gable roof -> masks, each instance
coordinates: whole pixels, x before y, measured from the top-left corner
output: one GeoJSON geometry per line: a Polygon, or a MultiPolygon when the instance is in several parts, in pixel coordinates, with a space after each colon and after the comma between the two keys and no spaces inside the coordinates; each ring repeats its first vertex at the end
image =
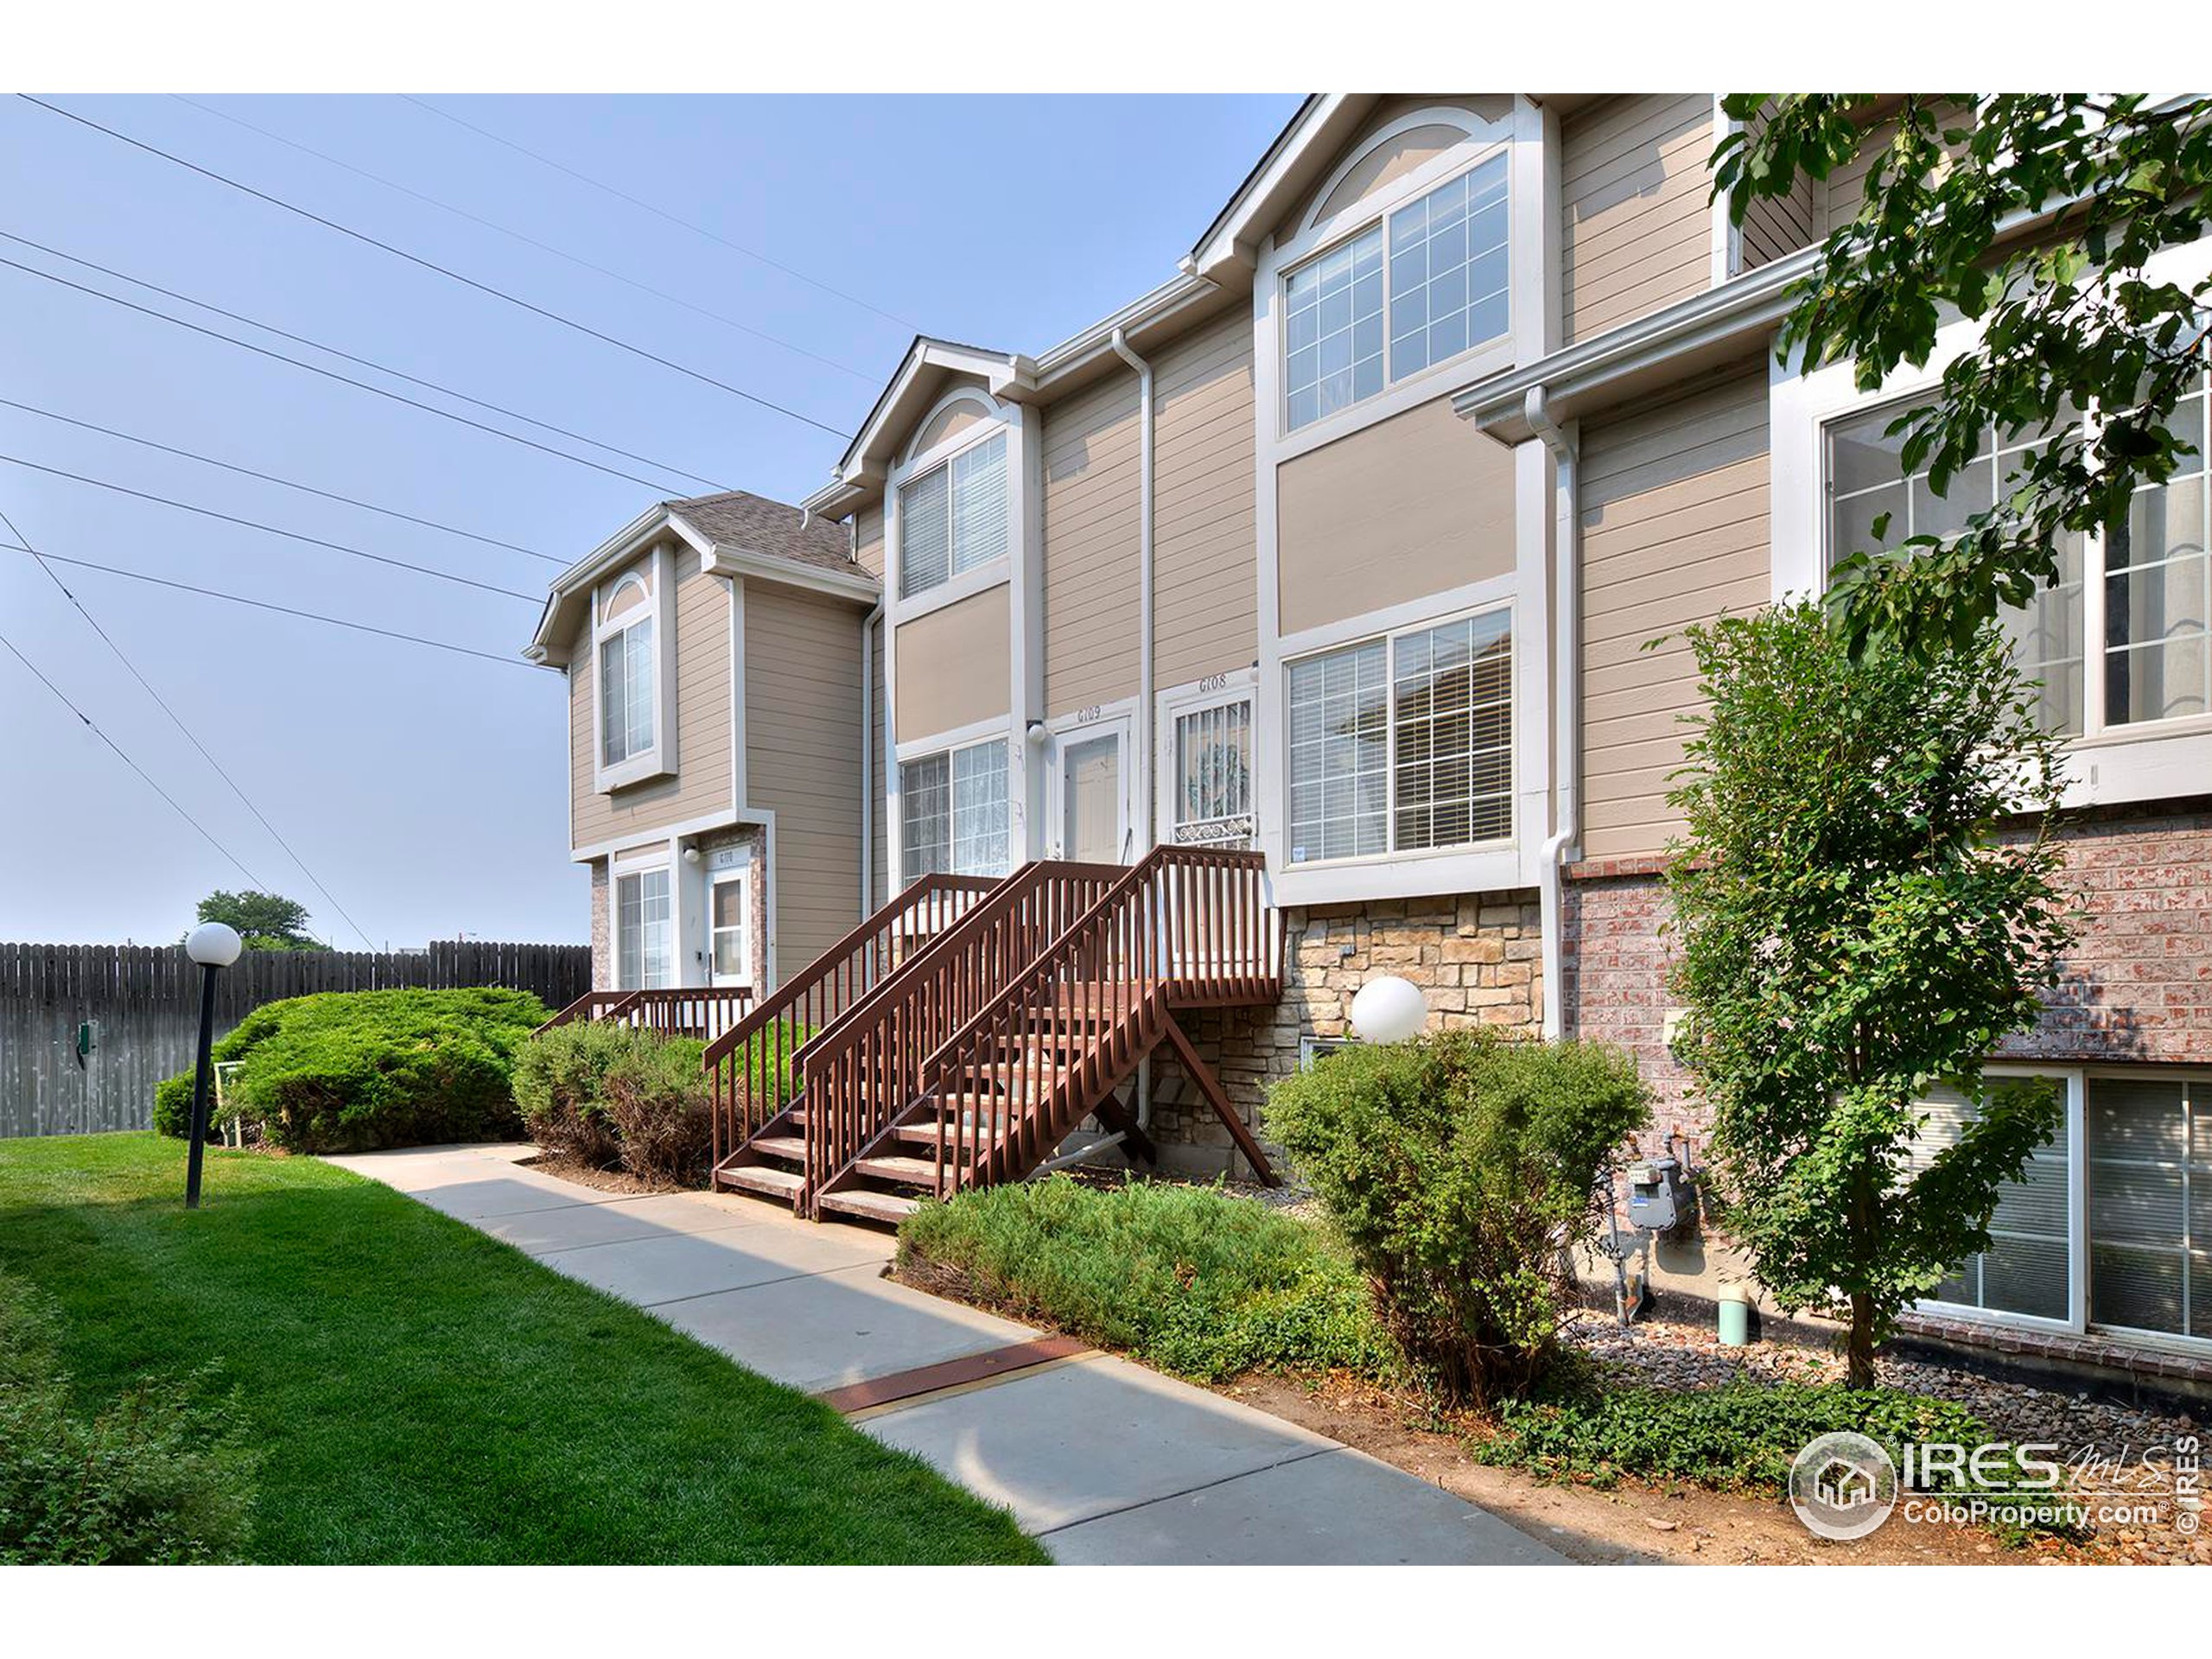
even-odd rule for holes
{"type": "Polygon", "coordinates": [[[704,572],[785,583],[872,605],[880,592],[879,582],[853,559],[845,527],[788,505],[739,490],[664,501],[654,505],[554,580],[531,643],[523,652],[527,660],[562,667],[588,609],[588,598],[594,585],[658,543],[673,537],[696,550],[704,572]]]}

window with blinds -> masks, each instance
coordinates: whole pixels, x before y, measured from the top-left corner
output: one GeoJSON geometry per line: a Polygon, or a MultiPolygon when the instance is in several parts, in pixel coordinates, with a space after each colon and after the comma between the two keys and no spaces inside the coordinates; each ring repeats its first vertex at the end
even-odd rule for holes
{"type": "Polygon", "coordinates": [[[899,766],[902,872],[907,880],[927,873],[1001,876],[1007,870],[1010,819],[1006,742],[995,740],[903,761],[899,766]]]}
{"type": "Polygon", "coordinates": [[[2212,1338],[2212,1087],[2201,1081],[2089,1077],[2085,1084],[2091,1276],[2089,1315],[2093,1323],[2174,1336],[2212,1338]]]}
{"type": "MultiPolygon", "coordinates": [[[[2001,1187],[1990,1225],[1992,1247],[1956,1266],[1932,1294],[1933,1300],[1961,1306],[2060,1320],[2071,1319],[2069,1201],[2069,1147],[2063,1124],[2056,1137],[2033,1153],[2021,1179],[2001,1187]]],[[[1958,1091],[1942,1088],[1920,1104],[1926,1117],[1908,1165],[1914,1171],[1926,1168],[1940,1151],[1958,1142],[1973,1111],[1958,1091]]],[[[2064,1086],[2056,1080],[1991,1080],[1992,1089],[2064,1086]]]]}
{"type": "Polygon", "coordinates": [[[1007,555],[1009,543],[1007,435],[1001,430],[902,486],[899,493],[900,596],[912,597],[1007,555]]]}

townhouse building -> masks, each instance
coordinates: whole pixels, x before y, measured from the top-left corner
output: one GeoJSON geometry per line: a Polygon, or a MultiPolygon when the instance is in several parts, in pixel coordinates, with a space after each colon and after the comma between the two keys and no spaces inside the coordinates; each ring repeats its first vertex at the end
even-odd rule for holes
{"type": "MultiPolygon", "coordinates": [[[[1421,986],[1434,1024],[1602,1038],[1632,1051],[1661,1096],[1657,1133],[1700,1137],[1702,1120],[1671,1057],[1662,870],[1677,823],[1665,800],[1699,699],[1684,626],[1813,591],[1885,512],[1898,538],[1986,504],[2004,454],[1937,499],[1881,429],[1971,336],[1955,325],[1929,363],[1864,395],[1847,369],[1777,362],[1774,333],[1821,238],[1856,213],[1856,179],[1842,175],[1732,224],[1710,198],[1716,94],[1314,96],[1160,286],[1076,336],[1034,353],[918,338],[823,485],[768,537],[717,531],[696,502],[657,508],[563,578],[534,648],[570,676],[576,856],[594,867],[595,934],[609,986],[702,982],[721,963],[715,883],[684,862],[752,849],[754,979],[769,987],[922,878],[988,886],[1039,862],[1110,871],[1179,849],[1232,849],[1262,872],[1282,943],[1260,995],[1188,1000],[1183,1048],[1153,1051],[1119,1102],[1163,1164],[1246,1173],[1263,1088],[1345,1035],[1351,994],[1382,972],[1421,986]],[[679,642],[655,705],[705,727],[637,772],[607,726],[613,642],[645,606],[679,642]],[[686,654],[713,658],[725,679],[687,692],[686,654]]],[[[2212,1376],[2212,596],[2203,461],[2140,499],[2128,529],[2069,549],[2068,580],[2012,623],[2053,724],[2070,736],[2066,854],[2084,931],[2044,1020],[2003,1062],[2060,1081],[2066,1128],[1999,1205],[1994,1238],[1923,1310],[1925,1332],[2154,1375],[2212,1376]]],[[[1649,1251],[1654,1285],[1709,1294],[1730,1259],[1712,1234],[1649,1251]]]]}

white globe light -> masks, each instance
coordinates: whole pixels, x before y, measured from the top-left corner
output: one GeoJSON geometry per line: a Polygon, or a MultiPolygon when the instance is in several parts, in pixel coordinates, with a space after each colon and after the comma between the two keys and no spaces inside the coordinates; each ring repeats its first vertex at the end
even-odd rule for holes
{"type": "Polygon", "coordinates": [[[239,933],[226,924],[211,920],[196,927],[188,935],[184,946],[192,962],[204,966],[227,967],[235,963],[242,952],[243,944],[239,933]]]}
{"type": "Polygon", "coordinates": [[[1355,995],[1349,1015],[1355,1032],[1363,1040],[1376,1043],[1407,1041],[1421,1035],[1427,1023],[1427,1007],[1421,991],[1409,981],[1396,976],[1382,976],[1369,980],[1355,995]]]}

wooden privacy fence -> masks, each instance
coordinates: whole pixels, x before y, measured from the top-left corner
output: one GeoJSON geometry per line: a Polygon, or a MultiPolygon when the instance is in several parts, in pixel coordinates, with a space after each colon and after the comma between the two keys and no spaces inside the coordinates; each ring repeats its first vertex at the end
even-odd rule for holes
{"type": "MultiPolygon", "coordinates": [[[[0,944],[0,1137],[147,1128],[156,1084],[193,1065],[200,973],[179,946],[0,944]],[[79,1063],[79,1027],[89,1020],[95,1027],[93,1048],[79,1063]]],[[[218,976],[217,1034],[226,1033],[251,1010],[267,1002],[317,992],[498,985],[533,992],[554,1009],[570,1002],[591,984],[589,946],[461,941],[433,943],[423,950],[378,953],[250,951],[218,976]]]]}

